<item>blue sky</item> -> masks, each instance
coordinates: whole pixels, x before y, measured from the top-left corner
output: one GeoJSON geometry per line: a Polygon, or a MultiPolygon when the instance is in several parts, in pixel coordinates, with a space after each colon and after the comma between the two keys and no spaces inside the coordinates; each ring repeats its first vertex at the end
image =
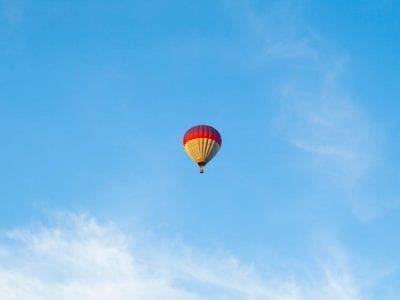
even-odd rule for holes
{"type": "Polygon", "coordinates": [[[398,299],[400,276],[400,243],[398,231],[400,224],[399,160],[400,38],[400,4],[396,1],[124,1],[52,1],[0,0],[0,165],[0,299],[237,299],[398,299]],[[224,141],[221,149],[202,176],[183,150],[182,137],[187,128],[200,123],[209,124],[219,129],[224,141]]]}

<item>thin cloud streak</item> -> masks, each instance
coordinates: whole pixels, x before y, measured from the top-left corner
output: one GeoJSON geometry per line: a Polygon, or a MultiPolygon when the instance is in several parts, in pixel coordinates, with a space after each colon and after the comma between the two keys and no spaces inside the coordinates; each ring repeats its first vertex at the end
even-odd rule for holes
{"type": "Polygon", "coordinates": [[[277,122],[279,130],[284,138],[292,145],[315,156],[324,166],[327,171],[343,176],[349,182],[355,183],[364,176],[368,174],[369,169],[377,162],[379,150],[379,144],[382,140],[378,130],[373,126],[364,112],[347,97],[333,90],[329,91],[314,91],[303,93],[295,89],[286,89],[284,98],[286,102],[277,122]]]}
{"type": "MultiPolygon", "coordinates": [[[[399,196],[388,183],[393,181],[393,174],[386,170],[393,170],[394,160],[387,159],[391,151],[388,147],[391,129],[384,126],[385,120],[377,120],[364,104],[365,99],[354,97],[350,83],[344,80],[351,73],[352,63],[351,49],[347,52],[337,44],[335,40],[321,34],[321,30],[306,21],[308,8],[299,7],[294,1],[279,1],[257,7],[249,1],[243,1],[243,5],[237,15],[242,16],[241,21],[247,29],[246,36],[253,37],[247,44],[253,45],[253,51],[248,51],[258,60],[258,64],[277,72],[278,77],[273,85],[276,89],[276,97],[268,100],[275,109],[268,117],[270,131],[279,139],[292,146],[296,157],[292,162],[301,169],[306,177],[318,178],[319,182],[337,195],[333,202],[344,204],[359,223],[369,223],[395,212],[400,208],[399,196]],[[387,179],[376,185],[375,177],[392,177],[387,179]]],[[[327,200],[328,195],[321,195],[321,199],[327,200]]]]}
{"type": "Polygon", "coordinates": [[[326,264],[316,270],[315,275],[285,277],[273,272],[269,278],[262,277],[256,267],[244,264],[234,257],[205,254],[184,245],[157,245],[150,243],[133,242],[131,237],[112,225],[100,223],[94,219],[86,216],[69,214],[59,219],[58,224],[48,227],[42,226],[34,230],[18,229],[8,232],[8,241],[0,244],[0,298],[5,300],[18,299],[30,300],[63,299],[167,299],[277,299],[297,300],[304,299],[361,299],[360,291],[351,273],[344,269],[337,270],[334,265],[326,264]]]}
{"type": "Polygon", "coordinates": [[[236,13],[236,18],[241,21],[246,31],[246,43],[253,45],[250,57],[257,57],[258,63],[267,67],[278,65],[282,73],[277,72],[278,78],[274,84],[276,88],[276,109],[271,126],[276,135],[303,153],[310,154],[306,157],[316,164],[319,170],[324,170],[329,177],[342,178],[352,186],[365,177],[378,161],[383,142],[383,134],[363,108],[359,99],[354,99],[342,79],[352,58],[345,53],[339,53],[332,43],[311,26],[303,21],[302,10],[297,7],[293,1],[284,1],[258,7],[253,7],[250,2],[244,1],[236,13]]]}

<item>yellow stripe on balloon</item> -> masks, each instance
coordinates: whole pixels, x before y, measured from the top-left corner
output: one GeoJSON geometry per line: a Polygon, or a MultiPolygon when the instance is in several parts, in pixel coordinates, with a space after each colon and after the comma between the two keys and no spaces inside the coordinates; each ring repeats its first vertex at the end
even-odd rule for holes
{"type": "Polygon", "coordinates": [[[184,145],[185,150],[190,157],[198,164],[202,164],[204,165],[208,163],[216,154],[221,146],[217,142],[212,139],[206,138],[197,138],[189,141],[184,145]]]}

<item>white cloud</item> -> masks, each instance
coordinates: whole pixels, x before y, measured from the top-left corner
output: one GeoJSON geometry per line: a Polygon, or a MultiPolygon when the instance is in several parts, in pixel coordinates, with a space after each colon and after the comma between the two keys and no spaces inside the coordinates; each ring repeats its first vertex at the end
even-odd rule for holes
{"type": "Polygon", "coordinates": [[[271,66],[271,74],[277,78],[273,85],[277,90],[277,113],[273,118],[273,129],[277,135],[304,154],[301,161],[309,161],[308,166],[317,165],[316,169],[351,185],[367,175],[378,159],[382,141],[382,133],[362,106],[362,102],[352,97],[348,87],[341,80],[351,60],[350,56],[335,49],[335,44],[320,34],[317,28],[307,23],[301,8],[292,1],[279,1],[257,6],[243,0],[235,12],[246,31],[246,41],[255,49],[250,52],[252,57],[256,57],[267,69],[271,66]]]}
{"type": "Polygon", "coordinates": [[[356,183],[361,178],[365,176],[378,159],[382,140],[382,133],[369,117],[358,101],[352,98],[341,82],[340,78],[344,71],[348,57],[336,54],[326,46],[322,39],[315,34],[310,35],[304,34],[303,37],[287,41],[276,41],[270,45],[266,55],[272,58],[286,59],[289,67],[287,74],[280,87],[280,111],[275,121],[275,125],[280,136],[294,146],[305,153],[312,154],[311,159],[316,162],[319,169],[350,184],[356,183]]]}
{"type": "Polygon", "coordinates": [[[90,217],[70,215],[61,218],[57,225],[46,227],[42,226],[35,229],[17,229],[8,233],[8,240],[0,245],[0,298],[4,300],[63,299],[186,299],[277,299],[281,300],[318,299],[361,299],[359,288],[350,272],[345,268],[337,269],[334,264],[316,268],[315,272],[308,271],[296,276],[285,277],[274,271],[267,277],[259,275],[269,273],[243,263],[231,256],[205,254],[178,243],[171,245],[136,240],[109,224],[103,225],[90,217]]]}
{"type": "Polygon", "coordinates": [[[355,182],[367,173],[377,160],[379,147],[382,140],[378,131],[373,125],[361,108],[354,103],[346,96],[331,88],[319,88],[308,91],[300,91],[295,88],[286,87],[284,94],[284,104],[277,123],[281,134],[290,144],[301,150],[314,155],[314,161],[323,166],[325,172],[336,174],[343,178],[348,182],[355,182]]]}

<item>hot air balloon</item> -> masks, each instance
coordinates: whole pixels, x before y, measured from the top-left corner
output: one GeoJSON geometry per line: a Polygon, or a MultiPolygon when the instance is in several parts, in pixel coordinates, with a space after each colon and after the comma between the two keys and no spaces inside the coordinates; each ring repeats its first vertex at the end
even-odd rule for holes
{"type": "Polygon", "coordinates": [[[210,126],[206,125],[198,125],[191,128],[184,134],[183,141],[183,145],[186,152],[189,156],[200,168],[200,173],[204,173],[204,167],[217,153],[221,147],[222,141],[220,133],[214,128],[210,126]]]}

